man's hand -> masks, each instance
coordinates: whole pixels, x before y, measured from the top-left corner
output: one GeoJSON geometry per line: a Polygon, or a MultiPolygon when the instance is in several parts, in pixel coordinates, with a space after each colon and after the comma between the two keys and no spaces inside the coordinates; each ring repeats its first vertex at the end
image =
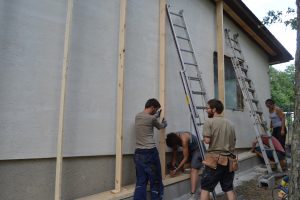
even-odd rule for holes
{"type": "Polygon", "coordinates": [[[166,128],[168,124],[167,123],[167,122],[163,117],[162,122],[163,128],[166,128]]]}
{"type": "Polygon", "coordinates": [[[281,130],[281,136],[284,136],[285,134],[285,130],[283,130],[285,129],[281,130]]]}
{"type": "Polygon", "coordinates": [[[161,113],[162,109],[160,109],[153,115],[157,118],[159,118],[161,113]]]}
{"type": "Polygon", "coordinates": [[[171,176],[175,176],[177,172],[177,168],[175,168],[175,169],[170,171],[170,174],[171,176]]]}

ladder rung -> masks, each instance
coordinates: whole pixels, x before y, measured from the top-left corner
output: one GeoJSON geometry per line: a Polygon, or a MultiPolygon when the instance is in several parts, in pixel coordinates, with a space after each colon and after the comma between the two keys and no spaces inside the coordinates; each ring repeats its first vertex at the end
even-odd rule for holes
{"type": "Polygon", "coordinates": [[[255,89],[252,88],[248,88],[248,92],[249,91],[253,93],[255,92],[255,89]]]}
{"type": "Polygon", "coordinates": [[[179,36],[175,36],[178,38],[184,40],[191,41],[187,38],[186,38],[179,36]]]}
{"type": "Polygon", "coordinates": [[[241,58],[237,57],[238,61],[243,62],[245,61],[241,58]]]}
{"type": "Polygon", "coordinates": [[[262,115],[263,113],[264,112],[258,110],[254,112],[257,112],[255,113],[262,115]]]}
{"type": "Polygon", "coordinates": [[[239,52],[241,52],[241,50],[235,47],[233,47],[234,49],[235,50],[239,52]]]}
{"type": "Polygon", "coordinates": [[[184,17],[182,15],[172,12],[169,13],[171,14],[179,17],[184,17]]]}
{"type": "Polygon", "coordinates": [[[238,41],[232,38],[229,38],[230,40],[236,43],[238,43],[238,41]]]}
{"type": "Polygon", "coordinates": [[[184,62],[185,65],[198,66],[197,64],[184,62]]]}
{"type": "Polygon", "coordinates": [[[181,28],[186,29],[186,27],[181,25],[176,24],[172,24],[175,26],[181,28]]]}
{"type": "Polygon", "coordinates": [[[205,95],[207,93],[200,91],[192,91],[192,94],[201,95],[205,95]]]}
{"type": "Polygon", "coordinates": [[[240,66],[241,70],[245,72],[249,71],[248,70],[247,68],[240,66]]]}
{"type": "Polygon", "coordinates": [[[203,123],[197,123],[197,126],[201,126],[205,124],[203,123]]]}
{"type": "Polygon", "coordinates": [[[196,106],[197,109],[202,110],[200,109],[204,110],[208,107],[205,106],[196,106]]]}
{"type": "MultiPolygon", "coordinates": [[[[264,135],[263,137],[271,139],[269,138],[273,138],[272,137],[271,135],[264,135]]],[[[258,136],[261,140],[262,136],[261,135],[258,136]]]]}
{"type": "Polygon", "coordinates": [[[196,81],[200,81],[200,78],[196,77],[188,77],[190,81],[191,80],[196,81]]]}
{"type": "Polygon", "coordinates": [[[247,77],[243,77],[244,80],[248,82],[252,82],[250,81],[252,80],[247,77]]]}
{"type": "Polygon", "coordinates": [[[193,51],[185,49],[180,49],[180,51],[182,51],[190,53],[195,53],[193,51]]]}

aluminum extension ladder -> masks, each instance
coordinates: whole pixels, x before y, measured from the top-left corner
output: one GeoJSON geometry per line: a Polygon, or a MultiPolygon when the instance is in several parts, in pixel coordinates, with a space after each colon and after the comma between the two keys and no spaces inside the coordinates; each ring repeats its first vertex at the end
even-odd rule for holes
{"type": "MultiPolygon", "coordinates": [[[[184,19],[183,10],[182,10],[177,13],[170,11],[170,5],[167,5],[167,13],[171,28],[177,51],[181,64],[181,68],[180,75],[186,97],[186,99],[191,115],[193,126],[195,131],[200,152],[202,159],[204,159],[206,150],[203,142],[202,141],[203,137],[200,133],[200,129],[203,124],[205,117],[205,112],[207,100],[207,94],[203,82],[199,68],[192,45],[191,39],[184,19]]],[[[216,199],[216,195],[215,192],[212,193],[213,199],[216,199]]]]}
{"type": "Polygon", "coordinates": [[[272,174],[273,172],[268,158],[266,152],[266,148],[264,147],[261,136],[266,135],[268,136],[269,144],[270,148],[268,150],[272,151],[274,160],[278,171],[282,172],[282,171],[271,137],[272,137],[268,129],[264,120],[263,115],[262,108],[257,97],[253,81],[249,78],[247,74],[248,70],[248,66],[244,58],[238,39],[238,34],[231,35],[229,29],[225,29],[225,36],[226,40],[232,51],[231,60],[234,68],[235,74],[242,92],[244,99],[246,105],[247,105],[254,127],[258,141],[263,157],[265,163],[269,174],[272,174]]]}

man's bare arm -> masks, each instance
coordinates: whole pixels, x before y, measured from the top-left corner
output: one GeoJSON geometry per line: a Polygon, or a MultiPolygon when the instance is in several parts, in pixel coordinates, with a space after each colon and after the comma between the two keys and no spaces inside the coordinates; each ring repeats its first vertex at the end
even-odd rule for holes
{"type": "Polygon", "coordinates": [[[210,144],[210,137],[206,136],[204,136],[203,140],[205,144],[210,144]]]}

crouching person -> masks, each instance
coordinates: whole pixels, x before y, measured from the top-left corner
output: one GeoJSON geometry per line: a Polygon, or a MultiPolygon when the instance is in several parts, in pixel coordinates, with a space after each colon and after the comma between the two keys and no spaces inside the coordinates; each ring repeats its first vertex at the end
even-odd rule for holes
{"type": "MultiPolygon", "coordinates": [[[[284,149],[278,139],[273,136],[271,136],[271,139],[277,155],[279,161],[282,169],[285,170],[286,170],[287,167],[285,154],[286,154],[284,149]]],[[[273,156],[273,152],[270,148],[269,141],[269,136],[265,135],[263,135],[261,136],[262,142],[266,151],[266,154],[271,164],[275,165],[275,160],[273,156]]],[[[256,138],[252,143],[252,152],[255,153],[256,153],[256,155],[263,159],[263,157],[260,146],[256,146],[258,143],[258,139],[256,138]]]]}
{"type": "Polygon", "coordinates": [[[200,196],[201,200],[210,200],[210,192],[213,192],[219,181],[223,192],[226,193],[228,200],[235,200],[236,196],[233,190],[234,171],[231,169],[229,160],[233,153],[235,149],[236,137],[234,128],[230,121],[224,118],[222,114],[224,108],[223,104],[220,100],[212,99],[208,101],[207,111],[206,111],[209,119],[204,123],[203,132],[203,139],[205,143],[209,145],[205,159],[203,162],[205,166],[202,176],[201,181],[201,194],[200,196]]]}
{"type": "Polygon", "coordinates": [[[166,143],[168,147],[172,148],[172,155],[171,166],[173,170],[170,171],[170,173],[173,177],[180,169],[183,169],[184,165],[184,164],[189,162],[191,163],[190,180],[191,186],[191,190],[189,200],[193,200],[196,199],[195,192],[199,177],[199,169],[200,169],[202,165],[201,163],[202,161],[198,144],[197,137],[189,132],[174,132],[176,133],[171,133],[167,134],[166,143]],[[178,148],[182,146],[183,158],[179,163],[178,167],[175,167],[175,163],[177,162],[177,158],[178,148]]]}

